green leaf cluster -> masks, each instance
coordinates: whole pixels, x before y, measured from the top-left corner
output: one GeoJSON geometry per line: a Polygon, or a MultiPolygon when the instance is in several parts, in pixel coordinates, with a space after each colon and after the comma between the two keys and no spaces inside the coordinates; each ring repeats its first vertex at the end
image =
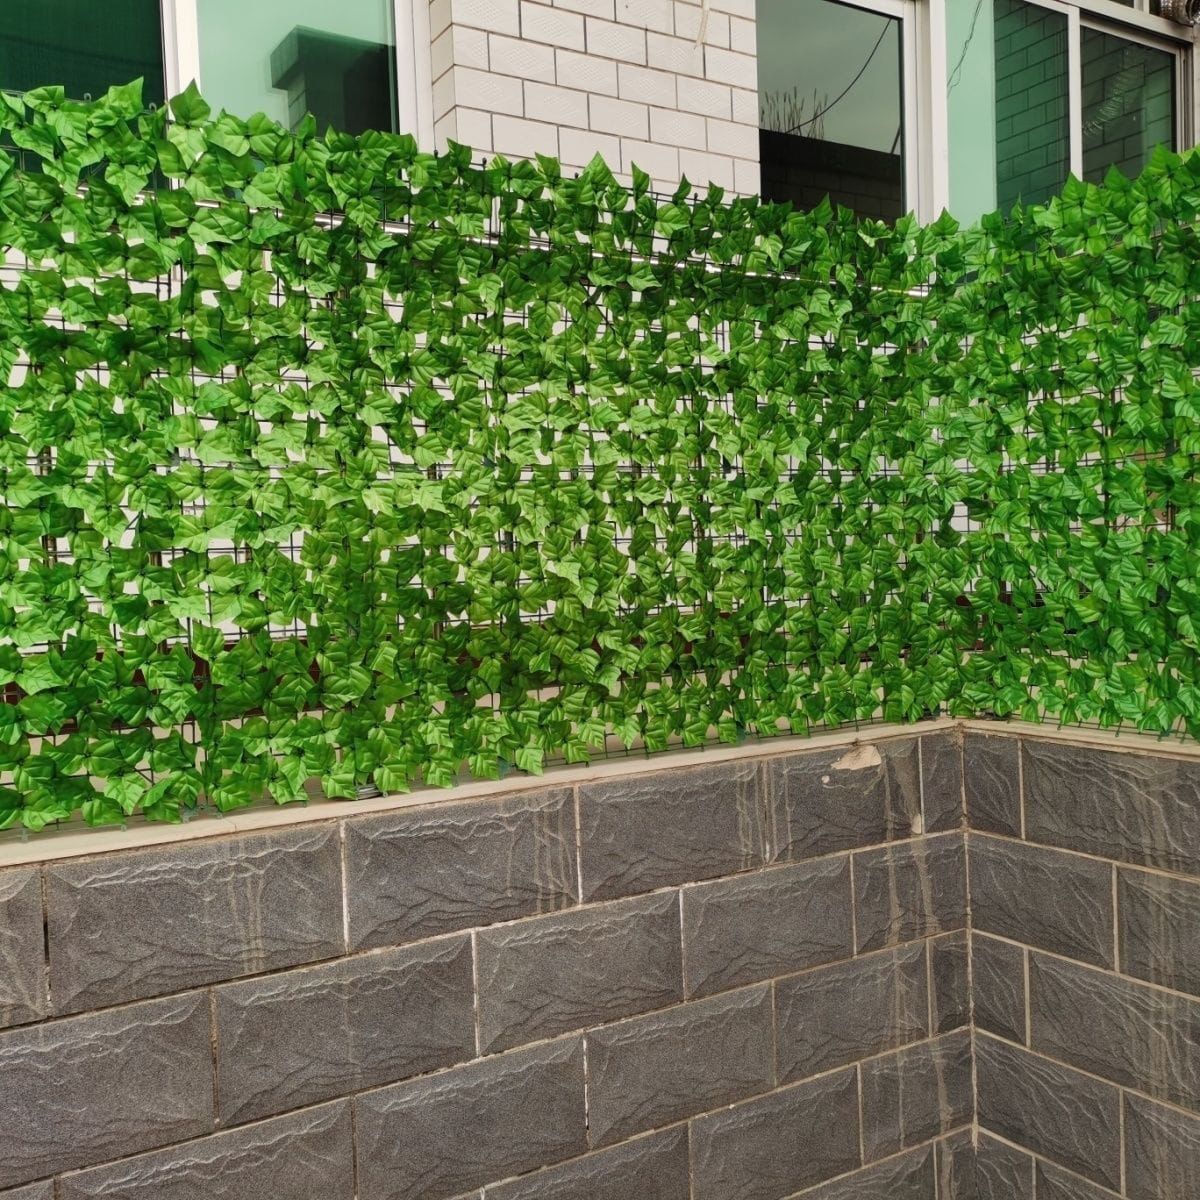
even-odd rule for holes
{"type": "Polygon", "coordinates": [[[337,797],[370,780],[387,790],[585,759],[612,739],[653,749],[869,719],[986,712],[1200,733],[1197,455],[1200,450],[1200,159],[1159,154],[1139,179],[1070,184],[1050,205],[989,217],[978,225],[863,222],[825,205],[809,213],[722,195],[655,197],[640,171],[627,189],[600,160],[572,179],[552,160],[474,164],[466,147],[426,154],[406,135],[326,133],[212,112],[194,90],[147,114],[136,83],[83,105],[48,87],[0,103],[0,416],[0,825],[180,818],[189,807],[303,800],[312,780],[337,797]]]}

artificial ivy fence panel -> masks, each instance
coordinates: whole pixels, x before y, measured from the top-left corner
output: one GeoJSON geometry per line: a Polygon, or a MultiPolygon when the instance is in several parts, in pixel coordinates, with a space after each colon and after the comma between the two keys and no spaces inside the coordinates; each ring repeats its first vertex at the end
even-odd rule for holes
{"type": "Polygon", "coordinates": [[[612,736],[652,748],[872,718],[996,712],[1200,732],[1196,653],[1200,317],[1200,161],[1161,154],[1137,182],[1070,183],[1060,200],[971,227],[863,222],[825,208],[804,214],[746,199],[655,197],[641,172],[626,190],[600,161],[569,180],[552,160],[473,166],[464,146],[435,157],[403,135],[326,135],[212,113],[193,90],[149,114],[133,84],[81,105],[52,87],[0,101],[0,243],[0,497],[0,824],[178,818],[191,805],[300,800],[313,777],[333,796],[372,779],[382,790],[586,757],[612,736]]]}

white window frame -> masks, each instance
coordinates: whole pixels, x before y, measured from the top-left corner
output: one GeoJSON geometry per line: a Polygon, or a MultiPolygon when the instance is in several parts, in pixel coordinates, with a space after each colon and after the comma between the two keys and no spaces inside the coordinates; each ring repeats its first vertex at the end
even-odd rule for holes
{"type": "MultiPolygon", "coordinates": [[[[397,117],[399,130],[413,134],[422,149],[432,149],[434,141],[432,91],[431,38],[428,3],[418,0],[392,0],[395,53],[395,77],[397,81],[397,117]]],[[[198,5],[203,0],[160,0],[164,61],[164,78],[167,96],[176,95],[194,80],[203,91],[198,24],[198,5]]]]}

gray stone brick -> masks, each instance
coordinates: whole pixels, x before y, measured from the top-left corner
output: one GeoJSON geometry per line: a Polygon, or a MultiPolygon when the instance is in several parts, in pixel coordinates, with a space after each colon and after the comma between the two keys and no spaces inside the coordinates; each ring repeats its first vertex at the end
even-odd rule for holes
{"type": "Polygon", "coordinates": [[[977,1027],[1020,1044],[1026,1044],[1025,953],[1021,947],[993,939],[972,931],[972,981],[975,1023],[977,1027]]]}
{"type": "Polygon", "coordinates": [[[1017,737],[982,735],[968,731],[964,739],[964,768],[968,827],[974,830],[1019,838],[1021,834],[1020,742],[1017,737]]]}
{"type": "Polygon", "coordinates": [[[39,1020],[47,1014],[41,886],[38,869],[13,868],[0,871],[0,1027],[39,1020]]]}
{"type": "Polygon", "coordinates": [[[1118,871],[1118,910],[1120,925],[1121,968],[1126,974],[1200,996],[1200,884],[1146,873],[1132,868],[1118,871]]]}
{"type": "Polygon", "coordinates": [[[1028,1155],[981,1132],[975,1162],[975,1191],[973,1200],[1032,1200],[1035,1195],[1034,1178],[1035,1159],[1028,1155]]]}
{"type": "Polygon", "coordinates": [[[486,1200],[690,1200],[688,1133],[684,1126],[651,1134],[509,1182],[489,1186],[485,1191],[486,1200]]]}
{"type": "Polygon", "coordinates": [[[61,1177],[58,1200],[229,1200],[354,1200],[350,1101],[342,1101],[227,1132],[105,1166],[61,1177]]]}
{"type": "Polygon", "coordinates": [[[932,985],[933,1021],[932,1034],[946,1033],[969,1025],[971,1018],[968,939],[965,930],[929,940],[930,976],[932,985]]]}
{"type": "Polygon", "coordinates": [[[214,1123],[209,1003],[205,994],[191,994],[48,1023],[0,1034],[0,1113],[20,1114],[20,1137],[8,1136],[0,1162],[0,1187],[18,1184],[57,1172],[133,1154],[210,1131],[214,1123]]]}
{"type": "Polygon", "coordinates": [[[674,884],[721,876],[762,865],[766,855],[767,823],[758,763],[752,761],[717,765],[609,781],[579,788],[581,864],[584,900],[615,898],[674,884]]]}
{"type": "Polygon", "coordinates": [[[1114,952],[1112,875],[1107,864],[1032,845],[972,834],[969,839],[972,927],[1062,955],[1112,968],[1114,952]]]}
{"type": "Polygon", "coordinates": [[[977,1088],[980,1126],[1108,1187],[1120,1187],[1119,1089],[1014,1046],[979,1033],[976,1038],[977,1088]]]}
{"type": "Polygon", "coordinates": [[[964,796],[963,741],[961,733],[954,731],[920,737],[921,783],[925,833],[935,833],[964,828],[964,796]]]}
{"type": "Polygon", "coordinates": [[[1033,1049],[1101,1077],[1195,1110],[1200,1110],[1200,1003],[1110,974],[1035,954],[1030,963],[1030,1000],[1033,1049]]]}
{"type": "Polygon", "coordinates": [[[231,1125],[470,1060],[475,1054],[473,967],[469,935],[460,935],[414,946],[369,954],[217,988],[218,1092],[221,1120],[231,1125]]]}
{"type": "Polygon", "coordinates": [[[846,856],[817,862],[769,869],[751,875],[683,888],[683,935],[688,996],[708,994],[848,957],[853,953],[850,871],[846,856]]]}
{"type": "Polygon", "coordinates": [[[692,1120],[693,1200],[775,1200],[855,1169],[860,1165],[857,1082],[855,1069],[851,1068],[791,1087],[692,1120]]]}
{"type": "Polygon", "coordinates": [[[1073,745],[1029,740],[1023,743],[1027,838],[1033,840],[1135,864],[1200,875],[1200,764],[1155,756],[1095,750],[1073,745]]]}
{"type": "Polygon", "coordinates": [[[961,1127],[973,1120],[973,1093],[971,1063],[971,1038],[964,1030],[929,1042],[905,1048],[885,1057],[870,1060],[862,1066],[863,1144],[867,1162],[875,1161],[961,1127]]]}
{"type": "Polygon", "coordinates": [[[1197,1182],[1200,1178],[1200,1120],[1136,1096],[1125,1094],[1126,1187],[1129,1200],[1195,1200],[1197,1182]]]}
{"type": "Polygon", "coordinates": [[[477,1062],[436,1075],[389,1086],[357,1097],[357,1151],[359,1200],[446,1200],[476,1188],[586,1153],[583,1040],[573,1038],[477,1062]]]}
{"type": "Polygon", "coordinates": [[[503,799],[437,804],[345,821],[346,863],[351,948],[363,948],[399,944],[459,930],[567,908],[578,899],[576,846],[573,795],[568,789],[532,791],[503,799]]]}
{"type": "Polygon", "coordinates": [[[801,859],[911,836],[919,831],[921,811],[919,758],[916,737],[816,753],[804,753],[768,761],[766,774],[767,794],[781,856],[801,859]]]}
{"type": "Polygon", "coordinates": [[[54,1200],[54,1186],[52,1181],[48,1180],[32,1184],[12,1190],[0,1191],[0,1200],[54,1200]]]}
{"type": "Polygon", "coordinates": [[[1036,1194],[1039,1200],[1119,1200],[1118,1194],[1046,1162],[1038,1162],[1036,1170],[1036,1194]]]}
{"type": "Polygon", "coordinates": [[[936,1200],[936,1184],[934,1170],[934,1146],[925,1146],[804,1192],[795,1200],[936,1200]]]}
{"type": "Polygon", "coordinates": [[[761,985],[622,1022],[587,1035],[589,1086],[589,1127],[592,1144],[602,1145],[770,1090],[774,1077],[773,1013],[769,986],[761,985]]]}
{"type": "Polygon", "coordinates": [[[927,1037],[929,1020],[925,948],[921,944],[898,951],[886,951],[775,982],[779,1077],[782,1082],[796,1081],[927,1037]]]}
{"type": "Polygon", "coordinates": [[[480,1046],[487,1053],[671,1005],[683,999],[678,893],[672,892],[582,908],[578,911],[532,919],[477,934],[480,1046]]]}
{"type": "Polygon", "coordinates": [[[975,1183],[975,1164],[976,1150],[971,1130],[967,1129],[953,1133],[935,1142],[936,1176],[936,1194],[937,1200],[976,1200],[975,1183]]]}
{"type": "Polygon", "coordinates": [[[859,952],[879,949],[962,928],[966,922],[967,903],[964,841],[961,835],[947,834],[907,844],[861,852],[854,856],[855,909],[859,952]]]}
{"type": "Polygon", "coordinates": [[[46,867],[51,993],[57,1012],[79,1011],[326,958],[344,952],[339,835],[333,822],[296,830],[212,839],[53,864],[46,867]]]}

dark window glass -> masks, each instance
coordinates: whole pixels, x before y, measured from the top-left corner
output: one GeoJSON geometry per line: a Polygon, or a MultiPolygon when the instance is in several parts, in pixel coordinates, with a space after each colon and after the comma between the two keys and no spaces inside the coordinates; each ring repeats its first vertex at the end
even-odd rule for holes
{"type": "Polygon", "coordinates": [[[1043,203],[1062,189],[1070,170],[1068,78],[1068,23],[1066,15],[1016,0],[994,0],[997,206],[1006,210],[1019,201],[1024,204],[1043,203]]]}
{"type": "Polygon", "coordinates": [[[125,84],[138,77],[144,78],[143,95],[148,104],[162,104],[164,96],[163,54],[158,0],[0,0],[0,88],[21,92],[45,85],[64,85],[68,96],[78,99],[97,97],[113,85],[125,84]]]}
{"type": "Polygon", "coordinates": [[[1175,148],[1175,55],[1088,27],[1082,29],[1082,102],[1084,179],[1100,183],[1113,165],[1129,177],[1139,175],[1157,144],[1175,148]]]}
{"type": "Polygon", "coordinates": [[[770,201],[792,201],[798,208],[812,208],[826,197],[864,216],[893,220],[904,213],[902,32],[900,21],[829,0],[758,0],[757,13],[760,148],[762,195],[770,201]]]}

